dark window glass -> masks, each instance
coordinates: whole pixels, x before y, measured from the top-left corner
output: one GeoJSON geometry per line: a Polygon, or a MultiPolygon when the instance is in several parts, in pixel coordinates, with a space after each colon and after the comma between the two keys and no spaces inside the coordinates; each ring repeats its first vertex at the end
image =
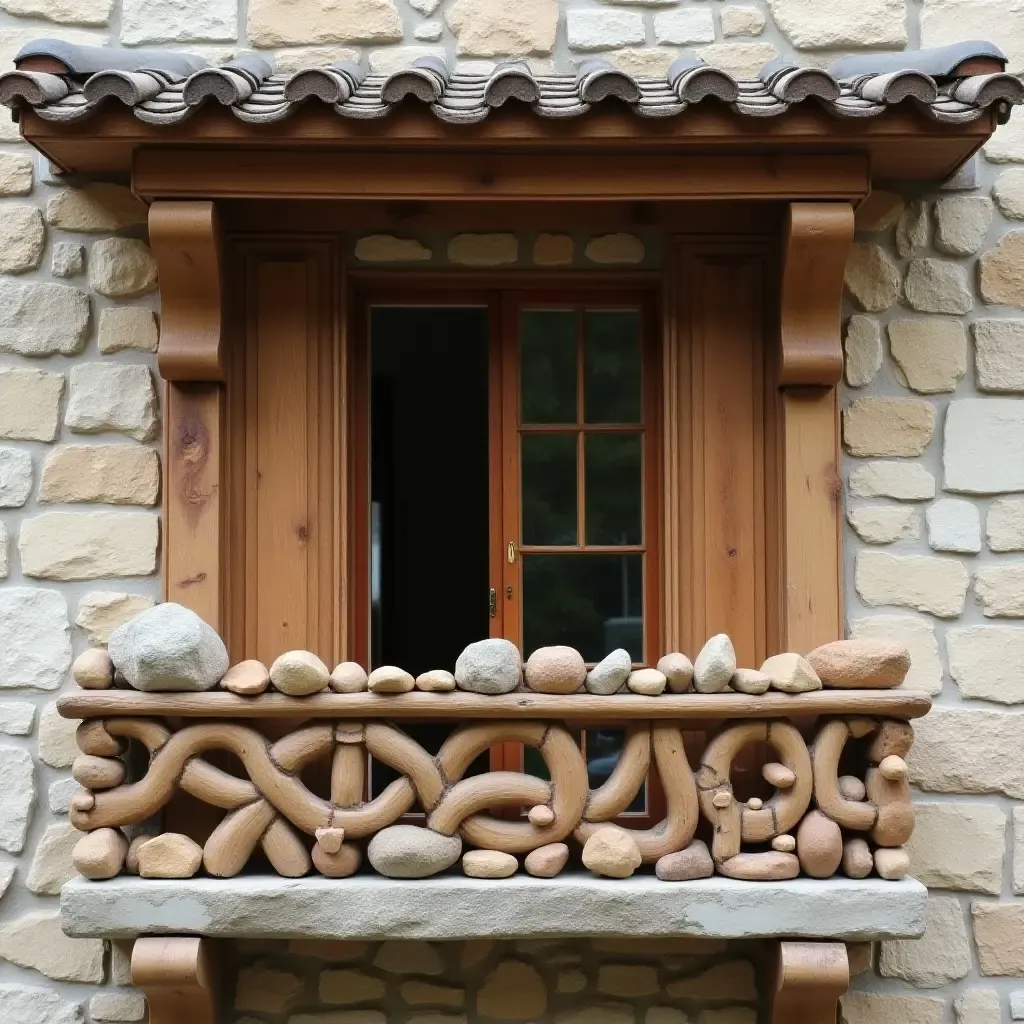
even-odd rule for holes
{"type": "Polygon", "coordinates": [[[642,545],[642,438],[640,434],[592,433],[585,437],[585,482],[586,544],[591,545],[642,545]]]}
{"type": "Polygon", "coordinates": [[[577,419],[577,383],[576,316],[572,310],[526,310],[520,315],[521,421],[527,424],[546,424],[575,423],[577,419]]]}
{"type": "Polygon", "coordinates": [[[577,434],[540,433],[521,435],[523,543],[527,545],[574,545],[578,544],[577,529],[577,434]]]}
{"type": "Polygon", "coordinates": [[[585,422],[595,424],[632,424],[641,422],[641,383],[642,367],[640,334],[641,318],[638,310],[588,310],[585,315],[585,345],[584,374],[585,422]]]}

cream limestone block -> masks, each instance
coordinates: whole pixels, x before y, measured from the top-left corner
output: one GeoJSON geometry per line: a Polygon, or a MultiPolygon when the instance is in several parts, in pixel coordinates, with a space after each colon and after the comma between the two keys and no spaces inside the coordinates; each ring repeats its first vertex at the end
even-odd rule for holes
{"type": "Polygon", "coordinates": [[[294,973],[278,969],[267,962],[261,962],[238,970],[235,989],[234,1008],[240,1011],[252,1011],[264,1013],[285,1013],[301,1001],[305,987],[303,979],[294,973]]]}
{"type": "Polygon", "coordinates": [[[955,196],[941,199],[935,205],[935,246],[944,253],[956,256],[974,255],[981,248],[993,219],[994,209],[992,201],[984,196],[955,196]]]}
{"type": "Polygon", "coordinates": [[[962,500],[945,498],[940,500],[929,506],[926,512],[929,545],[933,550],[960,553],[978,553],[981,549],[981,527],[979,510],[974,503],[962,500]]]}
{"type": "Polygon", "coordinates": [[[878,321],[871,317],[859,315],[849,317],[844,338],[846,381],[852,387],[863,387],[870,383],[876,376],[882,365],[882,354],[881,333],[878,321]]]}
{"type": "Polygon", "coordinates": [[[346,60],[356,63],[360,61],[360,51],[356,48],[336,46],[306,46],[280,50],[275,53],[275,68],[279,74],[293,74],[301,70],[323,67],[346,60]]]}
{"type": "Polygon", "coordinates": [[[986,525],[987,541],[991,550],[997,552],[1024,551],[1024,499],[999,499],[991,504],[988,513],[986,525]]]}
{"type": "Polygon", "coordinates": [[[498,0],[457,0],[446,9],[446,19],[456,37],[458,54],[462,56],[489,57],[508,55],[549,54],[554,47],[559,16],[558,0],[519,0],[511,5],[498,0]]]}
{"type": "Polygon", "coordinates": [[[159,337],[156,316],[152,310],[136,306],[124,306],[104,309],[100,312],[98,335],[98,346],[101,353],[110,354],[126,350],[153,352],[157,350],[159,337]]]}
{"type": "MultiPolygon", "coordinates": [[[[123,0],[122,9],[121,42],[130,46],[151,43],[200,42],[234,42],[238,37],[237,5],[230,0],[174,0],[173,4],[162,0],[123,0]]],[[[260,45],[255,39],[250,39],[251,45],[260,45]]]]}
{"type": "Polygon", "coordinates": [[[1024,676],[1019,669],[1024,663],[1024,626],[969,626],[948,630],[946,640],[951,673],[959,688],[961,697],[981,699],[1007,704],[1024,703],[1024,676]]]}
{"type": "Polygon", "coordinates": [[[620,10],[595,8],[591,9],[571,9],[566,14],[566,34],[569,48],[582,51],[596,51],[645,43],[646,33],[643,16],[638,13],[620,10]]]}
{"type": "Polygon", "coordinates": [[[113,664],[107,651],[103,648],[93,648],[84,652],[76,658],[72,666],[72,674],[75,681],[79,686],[88,689],[106,689],[113,686],[114,672],[113,664]]]}
{"type": "Polygon", "coordinates": [[[907,204],[897,223],[896,238],[896,247],[899,255],[905,258],[924,248],[928,245],[930,223],[928,212],[928,204],[921,199],[907,204]]]}
{"type": "Polygon", "coordinates": [[[250,0],[247,31],[250,44],[257,47],[273,47],[294,45],[369,42],[400,42],[403,35],[402,20],[396,5],[390,0],[250,0]]]}
{"type": "Polygon", "coordinates": [[[1013,891],[1015,895],[1024,895],[1024,807],[1016,805],[1013,809],[1013,826],[1014,848],[1012,869],[1013,873],[1012,878],[1013,891]]]}
{"type": "Polygon", "coordinates": [[[986,617],[1024,617],[1024,562],[1005,565],[990,565],[977,570],[974,581],[975,591],[986,617]]]}
{"type": "Polygon", "coordinates": [[[554,266],[571,265],[574,259],[574,239],[568,234],[539,233],[535,240],[532,255],[532,263],[541,266],[554,266]]]}
{"type": "Polygon", "coordinates": [[[600,264],[637,264],[645,259],[645,248],[643,242],[635,236],[627,233],[616,233],[592,237],[585,247],[585,256],[590,262],[600,264]]]}
{"type": "Polygon", "coordinates": [[[380,979],[358,970],[344,969],[324,971],[320,976],[318,993],[321,1002],[340,1005],[377,1001],[384,996],[386,989],[385,983],[380,979]]]}
{"type": "Polygon", "coordinates": [[[106,577],[146,576],[156,572],[159,525],[159,517],[154,513],[131,512],[51,512],[23,521],[19,537],[19,549],[23,573],[29,577],[59,580],[84,580],[106,577]]]}
{"type": "Polygon", "coordinates": [[[149,248],[142,240],[129,238],[111,238],[98,241],[92,245],[88,261],[89,283],[96,292],[109,297],[132,297],[146,294],[155,290],[157,286],[157,264],[149,248]]]}
{"type": "Polygon", "coordinates": [[[146,366],[135,364],[85,363],[72,368],[70,396],[64,422],[72,431],[78,433],[122,432],[138,441],[152,440],[157,430],[157,401],[151,373],[146,366]]]}
{"type": "Polygon", "coordinates": [[[885,456],[910,457],[923,454],[934,435],[936,419],[935,408],[927,401],[899,398],[864,398],[855,400],[843,413],[843,435],[846,446],[851,454],[860,457],[885,456]]]}
{"type": "Polygon", "coordinates": [[[0,590],[0,689],[12,688],[46,690],[55,690],[63,684],[72,662],[72,652],[66,598],[58,591],[26,587],[5,587],[0,590]]]}
{"type": "Polygon", "coordinates": [[[983,254],[979,262],[980,272],[980,289],[983,300],[991,304],[1024,307],[1024,231],[1017,230],[1006,233],[993,248],[983,254]]]}
{"type": "Polygon", "coordinates": [[[722,9],[720,16],[722,30],[724,37],[745,36],[756,36],[761,34],[766,26],[766,16],[760,9],[750,6],[730,6],[722,9]]]}
{"type": "Polygon", "coordinates": [[[968,573],[959,561],[935,557],[916,556],[900,557],[879,551],[864,550],[857,553],[855,569],[855,587],[863,602],[870,607],[890,605],[905,607],[935,615],[941,618],[954,618],[963,613],[968,583],[968,573]]]}
{"type": "Polygon", "coordinates": [[[879,189],[873,189],[868,196],[855,211],[855,230],[859,233],[878,233],[890,230],[897,224],[904,209],[904,199],[900,194],[879,189]]]}
{"type": "Polygon", "coordinates": [[[881,943],[878,969],[881,976],[908,981],[921,988],[938,988],[967,976],[972,966],[968,935],[962,908],[957,898],[946,896],[931,896],[928,901],[925,932],[919,940],[898,940],[881,943]]]}
{"type": "Polygon", "coordinates": [[[536,968],[525,962],[512,959],[506,959],[501,961],[485,979],[477,995],[477,1011],[480,1016],[505,1020],[522,1021],[536,1020],[545,1014],[547,1007],[547,994],[544,980],[536,968]]]}
{"type": "Polygon", "coordinates": [[[889,995],[877,993],[858,993],[844,994],[841,1003],[841,1024],[912,1024],[946,1024],[946,1003],[941,999],[922,996],[889,995]]]}
{"type": "Polygon", "coordinates": [[[40,265],[45,243],[45,230],[41,214],[38,209],[32,206],[16,204],[5,204],[0,209],[0,273],[18,273],[34,269],[40,265]]]}
{"type": "Polygon", "coordinates": [[[68,278],[83,274],[85,266],[85,247],[81,244],[69,242],[57,242],[52,246],[51,267],[51,272],[54,277],[63,278],[68,278]]]}
{"type": "Polygon", "coordinates": [[[944,260],[926,258],[910,260],[904,287],[905,297],[912,308],[921,312],[963,314],[972,311],[974,303],[973,293],[966,269],[959,264],[944,260]]]}
{"type": "Polygon", "coordinates": [[[1019,719],[1002,711],[944,707],[940,705],[933,708],[928,715],[914,723],[915,742],[908,758],[911,783],[924,791],[967,794],[1002,793],[1016,800],[1024,800],[1024,762],[1019,755],[1021,739],[1019,719]]]}
{"type": "Polygon", "coordinates": [[[1024,402],[1011,398],[960,399],[949,403],[945,418],[943,452],[945,490],[973,494],[997,494],[1024,490],[1024,402]]]}
{"type": "Polygon", "coordinates": [[[32,456],[27,450],[5,447],[0,447],[0,508],[15,508],[22,507],[28,499],[32,486],[32,456]]]}
{"type": "Polygon", "coordinates": [[[1024,320],[994,319],[976,320],[973,326],[975,344],[977,385],[980,390],[995,392],[1024,392],[1024,320]]]}
{"type": "Polygon", "coordinates": [[[685,45],[699,43],[712,43],[716,40],[713,15],[710,9],[696,8],[683,8],[656,13],[653,18],[655,37],[658,43],[673,45],[685,45]]]}
{"type": "Polygon", "coordinates": [[[198,872],[202,863],[203,848],[185,835],[173,833],[164,833],[139,846],[138,852],[139,875],[144,878],[190,878],[198,872]]]}
{"type": "Polygon", "coordinates": [[[96,880],[113,878],[120,873],[125,863],[129,847],[128,841],[120,831],[112,828],[102,828],[85,835],[72,828],[78,838],[71,852],[73,861],[71,873],[62,881],[68,881],[77,872],[86,878],[96,880]]]}
{"type": "Polygon", "coordinates": [[[962,800],[943,802],[918,801],[914,802],[915,830],[906,847],[911,859],[911,874],[929,887],[985,893],[998,895],[1001,889],[1003,856],[1005,848],[1006,814],[996,803],[962,800]]]}
{"type": "Polygon", "coordinates": [[[874,544],[888,544],[901,539],[916,540],[920,537],[919,515],[916,509],[899,506],[859,506],[848,509],[847,520],[862,541],[874,544]]]}
{"type": "Polygon", "coordinates": [[[845,271],[845,288],[859,307],[866,312],[882,312],[892,307],[898,299],[900,287],[900,273],[892,260],[880,246],[872,243],[855,243],[851,248],[845,271]]]}
{"type": "Polygon", "coordinates": [[[1012,168],[1001,173],[995,183],[992,194],[997,206],[1002,214],[1009,219],[1024,220],[1024,168],[1012,168]]]}
{"type": "Polygon", "coordinates": [[[935,496],[936,484],[933,475],[923,467],[915,463],[879,461],[855,466],[849,477],[849,496],[862,498],[879,497],[889,497],[897,500],[912,501],[926,500],[935,496]]]}
{"type": "Polygon", "coordinates": [[[67,937],[61,929],[60,912],[47,910],[28,913],[0,924],[0,957],[17,966],[34,970],[55,981],[68,981],[98,984],[104,980],[103,959],[105,942],[99,939],[75,939],[67,937]]]}
{"type": "Polygon", "coordinates": [[[472,266],[496,266],[514,263],[518,258],[518,241],[515,235],[509,234],[496,233],[492,234],[458,234],[449,241],[447,249],[448,259],[453,263],[472,266]]]}
{"type": "Polygon", "coordinates": [[[841,0],[825,5],[816,0],[769,0],[769,6],[776,23],[789,41],[797,48],[804,49],[903,47],[908,41],[903,0],[841,0]]]}
{"type": "Polygon", "coordinates": [[[371,73],[375,74],[388,75],[408,67],[417,59],[430,56],[440,58],[447,61],[447,56],[444,46],[417,45],[393,46],[374,50],[369,53],[368,61],[371,73]]]}
{"type": "Polygon", "coordinates": [[[597,991],[603,995],[615,996],[627,999],[635,999],[655,995],[659,990],[658,973],[656,968],[645,965],[615,964],[603,964],[598,968],[597,991]]]}
{"type": "Polygon", "coordinates": [[[519,868],[518,860],[513,855],[494,850],[472,850],[464,854],[462,858],[462,866],[464,874],[470,877],[481,878],[506,878],[515,874],[519,868]]]}
{"type": "Polygon", "coordinates": [[[444,973],[444,965],[438,952],[430,943],[424,941],[411,940],[407,941],[386,941],[379,948],[373,960],[374,966],[386,972],[403,975],[408,974],[433,976],[444,973]]]}
{"type": "Polygon", "coordinates": [[[0,746],[0,851],[16,854],[24,849],[29,820],[36,797],[32,758],[28,750],[7,746],[0,746]]]}
{"type": "Polygon", "coordinates": [[[969,39],[983,39],[991,41],[1002,49],[1009,59],[1008,71],[1015,74],[1024,71],[1024,7],[1014,0],[924,0],[921,16],[921,46],[926,47],[937,47],[969,39]]]}
{"type": "Polygon", "coordinates": [[[99,502],[113,504],[154,505],[158,496],[160,473],[158,454],[153,449],[131,445],[70,445],[57,448],[49,452],[44,463],[39,488],[39,502],[50,503],[99,502]]]}
{"type": "Polygon", "coordinates": [[[0,734],[16,736],[29,736],[32,732],[35,719],[35,705],[27,703],[0,701],[0,734]]]}
{"type": "Polygon", "coordinates": [[[985,901],[973,901],[971,909],[981,975],[1024,977],[1024,902],[1019,901],[1000,903],[985,901]]]}
{"type": "Polygon", "coordinates": [[[1002,1024],[1002,1013],[999,992],[994,989],[972,988],[957,996],[954,1002],[957,1024],[1002,1024]]]}
{"type": "Polygon", "coordinates": [[[852,620],[850,624],[850,636],[854,639],[892,640],[910,652],[910,667],[903,684],[904,688],[920,690],[935,696],[942,690],[943,672],[934,626],[929,620],[909,615],[879,615],[852,620]]]}
{"type": "Polygon", "coordinates": [[[665,989],[670,997],[698,1001],[710,1001],[727,999],[733,1001],[752,1001],[758,998],[755,973],[752,964],[744,959],[714,965],[699,974],[667,983],[665,989]]]}
{"type": "Polygon", "coordinates": [[[678,55],[678,50],[672,48],[651,46],[644,48],[627,48],[605,52],[601,55],[625,73],[639,78],[646,77],[663,77],[678,55]]]}
{"type": "Polygon", "coordinates": [[[75,620],[75,625],[86,633],[89,642],[93,645],[102,646],[107,644],[111,633],[118,627],[142,612],[154,607],[154,599],[148,595],[105,591],[90,591],[84,595],[79,602],[75,620]]]}
{"type": "Polygon", "coordinates": [[[148,216],[148,207],[125,186],[107,183],[94,183],[81,188],[64,189],[48,200],[46,208],[46,220],[52,227],[74,232],[108,234],[131,227],[146,227],[148,216]]]}
{"type": "Polygon", "coordinates": [[[755,79],[763,67],[779,55],[776,47],[770,43],[715,43],[697,48],[696,55],[706,63],[727,73],[739,80],[748,80],[755,79]]]}
{"type": "Polygon", "coordinates": [[[52,768],[69,769],[80,752],[76,740],[76,731],[81,721],[73,719],[66,719],[60,716],[55,702],[45,706],[40,713],[38,737],[38,754],[41,761],[52,768]]]}
{"type": "MultiPolygon", "coordinates": [[[[33,162],[31,157],[25,155],[13,153],[2,153],[0,157],[0,196],[22,196],[31,193],[33,185],[33,162]]],[[[111,5],[114,0],[100,0],[100,2],[111,5]]]]}
{"type": "Polygon", "coordinates": [[[954,391],[959,380],[965,375],[967,368],[967,339],[963,324],[956,320],[933,318],[896,319],[888,325],[890,348],[898,369],[896,374],[901,383],[920,393],[930,394],[954,391]]]}
{"type": "Polygon", "coordinates": [[[146,1000],[143,992],[133,991],[111,992],[100,993],[90,998],[89,1013],[93,1022],[132,1022],[144,1020],[146,1012],[146,1000]]]}
{"type": "Polygon", "coordinates": [[[357,260],[374,263],[401,262],[418,262],[431,260],[433,252],[416,239],[404,238],[386,234],[376,234],[362,237],[355,244],[354,255],[357,260]]]}
{"type": "MultiPolygon", "coordinates": [[[[85,292],[63,284],[23,282],[0,278],[0,351],[30,356],[43,356],[55,354],[74,355],[83,349],[88,331],[90,316],[90,301],[85,292]]],[[[53,440],[46,436],[40,440],[53,440]]]]}

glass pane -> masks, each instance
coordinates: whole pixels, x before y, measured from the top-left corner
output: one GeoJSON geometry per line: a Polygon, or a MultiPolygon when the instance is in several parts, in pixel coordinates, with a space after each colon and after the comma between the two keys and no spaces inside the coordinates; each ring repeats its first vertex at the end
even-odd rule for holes
{"type": "Polygon", "coordinates": [[[523,559],[523,645],[527,652],[547,645],[567,645],[576,648],[588,662],[596,662],[618,647],[626,648],[635,663],[643,660],[643,556],[639,554],[524,554],[523,559]]]}
{"type": "Polygon", "coordinates": [[[521,423],[537,424],[577,423],[577,363],[575,325],[575,313],[571,310],[525,310],[520,315],[521,423]]]}
{"type": "Polygon", "coordinates": [[[639,310],[588,310],[585,315],[585,361],[584,371],[585,423],[641,423],[641,316],[639,310]]]}
{"type": "Polygon", "coordinates": [[[599,433],[586,435],[585,442],[586,540],[587,545],[638,545],[642,543],[642,437],[638,434],[599,433]]]}
{"type": "MultiPolygon", "coordinates": [[[[585,734],[586,744],[585,748],[590,788],[595,789],[604,784],[617,764],[625,742],[625,729],[588,729],[585,734]]],[[[644,813],[646,809],[646,781],[640,787],[636,796],[627,809],[627,813],[644,813]]]]}
{"type": "Polygon", "coordinates": [[[521,438],[522,466],[522,489],[523,545],[577,545],[577,434],[545,433],[540,434],[523,434],[521,438]]]}

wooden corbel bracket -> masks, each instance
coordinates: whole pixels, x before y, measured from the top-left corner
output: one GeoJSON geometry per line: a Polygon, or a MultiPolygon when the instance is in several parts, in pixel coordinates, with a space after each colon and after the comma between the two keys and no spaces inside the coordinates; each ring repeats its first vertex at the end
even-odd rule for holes
{"type": "Polygon", "coordinates": [[[782,387],[805,386],[834,387],[842,377],[841,311],[845,268],[854,233],[854,212],[849,202],[791,203],[788,211],[784,241],[780,336],[781,352],[779,383],[782,387]]]}
{"type": "Polygon", "coordinates": [[[771,1024],[836,1024],[838,1002],[848,989],[850,978],[848,957],[845,944],[841,942],[793,942],[783,941],[778,944],[775,963],[774,982],[770,995],[771,1003],[771,1024]]]}
{"type": "Polygon", "coordinates": [[[133,948],[131,968],[132,983],[146,994],[148,1003],[150,1024],[218,1024],[218,978],[212,942],[199,937],[173,937],[169,938],[139,937],[133,948]]]}
{"type": "Polygon", "coordinates": [[[215,204],[209,201],[156,201],[150,206],[149,219],[150,243],[158,265],[162,311],[158,363],[160,375],[168,382],[190,381],[219,382],[225,379],[222,339],[222,232],[215,204]]]}

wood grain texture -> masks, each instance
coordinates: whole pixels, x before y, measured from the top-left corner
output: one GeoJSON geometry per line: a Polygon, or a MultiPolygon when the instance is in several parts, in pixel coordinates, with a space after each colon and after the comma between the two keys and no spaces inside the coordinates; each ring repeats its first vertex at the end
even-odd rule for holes
{"type": "Polygon", "coordinates": [[[854,234],[854,212],[850,203],[790,203],[783,238],[783,265],[780,332],[781,352],[779,382],[780,386],[807,385],[835,386],[842,377],[843,357],[841,338],[841,317],[845,266],[854,234]]]}
{"type": "Polygon", "coordinates": [[[158,358],[159,374],[168,381],[223,381],[225,373],[222,345],[222,236],[216,205],[211,201],[154,202],[149,209],[149,232],[150,244],[158,266],[161,298],[161,324],[158,358]]]}
{"type": "Polygon", "coordinates": [[[135,943],[132,951],[131,982],[144,992],[148,1003],[150,1024],[218,1024],[219,1016],[218,997],[218,973],[213,944],[210,940],[196,937],[174,937],[170,938],[140,937],[135,943]]]}
{"type": "Polygon", "coordinates": [[[845,944],[836,942],[784,942],[779,942],[775,957],[774,982],[771,993],[771,1011],[770,1024],[835,1024],[838,1013],[838,1002],[849,986],[850,977],[847,953],[845,944]]]}

